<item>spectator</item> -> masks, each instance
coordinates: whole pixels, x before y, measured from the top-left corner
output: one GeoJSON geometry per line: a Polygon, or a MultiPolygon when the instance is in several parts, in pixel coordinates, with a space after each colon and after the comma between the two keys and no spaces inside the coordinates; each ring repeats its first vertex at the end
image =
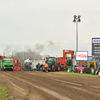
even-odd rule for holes
{"type": "Polygon", "coordinates": [[[94,63],[92,63],[92,68],[94,68],[94,63]]]}
{"type": "Polygon", "coordinates": [[[28,63],[26,63],[25,66],[25,70],[28,70],[28,63]]]}
{"type": "Polygon", "coordinates": [[[28,67],[28,71],[31,71],[31,65],[29,63],[28,67]]]}
{"type": "Polygon", "coordinates": [[[85,62],[84,67],[87,67],[87,64],[85,62]]]}
{"type": "Polygon", "coordinates": [[[92,64],[91,61],[89,66],[91,67],[89,68],[92,68],[92,64]]]}

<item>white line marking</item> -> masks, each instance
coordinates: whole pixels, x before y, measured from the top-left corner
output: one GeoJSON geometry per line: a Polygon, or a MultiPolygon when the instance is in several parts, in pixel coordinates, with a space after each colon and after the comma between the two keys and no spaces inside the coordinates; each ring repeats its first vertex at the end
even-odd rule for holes
{"type": "MultiPolygon", "coordinates": [[[[46,92],[51,95],[61,100],[72,100],[67,97],[61,95],[55,92],[43,87],[40,87],[28,82],[15,76],[13,76],[13,77],[18,79],[26,83],[39,89],[45,92],[46,92]]],[[[6,74],[10,76],[12,75],[5,73],[6,74]]]]}

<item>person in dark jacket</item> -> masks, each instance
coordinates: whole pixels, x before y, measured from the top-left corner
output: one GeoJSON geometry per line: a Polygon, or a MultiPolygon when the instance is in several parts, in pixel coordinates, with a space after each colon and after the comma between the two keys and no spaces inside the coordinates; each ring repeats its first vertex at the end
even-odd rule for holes
{"type": "Polygon", "coordinates": [[[29,71],[33,70],[31,69],[31,65],[28,65],[28,71],[29,71]]]}
{"type": "Polygon", "coordinates": [[[94,68],[94,63],[92,63],[92,68],[94,68]]]}
{"type": "Polygon", "coordinates": [[[25,66],[25,70],[28,70],[28,63],[26,63],[25,66]]]}
{"type": "Polygon", "coordinates": [[[91,61],[89,66],[91,67],[89,68],[92,68],[92,64],[91,61]]]}
{"type": "Polygon", "coordinates": [[[90,63],[90,68],[94,68],[94,63],[90,63]]]}

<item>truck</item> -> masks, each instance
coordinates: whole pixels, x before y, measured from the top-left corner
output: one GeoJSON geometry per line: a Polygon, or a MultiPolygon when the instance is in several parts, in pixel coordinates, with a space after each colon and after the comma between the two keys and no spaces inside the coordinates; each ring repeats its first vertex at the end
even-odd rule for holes
{"type": "Polygon", "coordinates": [[[12,70],[12,72],[14,67],[13,64],[13,59],[9,58],[6,58],[2,59],[1,65],[1,69],[2,71],[7,70],[12,70]]]}

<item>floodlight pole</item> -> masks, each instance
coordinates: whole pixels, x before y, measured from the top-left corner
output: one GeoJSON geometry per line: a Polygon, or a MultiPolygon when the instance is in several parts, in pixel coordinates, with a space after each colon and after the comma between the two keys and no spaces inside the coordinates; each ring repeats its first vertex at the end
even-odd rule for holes
{"type": "MultiPolygon", "coordinates": [[[[80,17],[82,16],[78,15],[79,16],[74,15],[74,19],[73,22],[76,22],[76,51],[78,51],[78,22],[80,22],[80,17]]],[[[76,61],[76,63],[79,63],[77,61],[76,61]]],[[[76,65],[77,65],[77,64],[76,64],[76,65]]]]}
{"type": "Polygon", "coordinates": [[[78,51],[78,22],[76,20],[76,51],[78,51]]]}

